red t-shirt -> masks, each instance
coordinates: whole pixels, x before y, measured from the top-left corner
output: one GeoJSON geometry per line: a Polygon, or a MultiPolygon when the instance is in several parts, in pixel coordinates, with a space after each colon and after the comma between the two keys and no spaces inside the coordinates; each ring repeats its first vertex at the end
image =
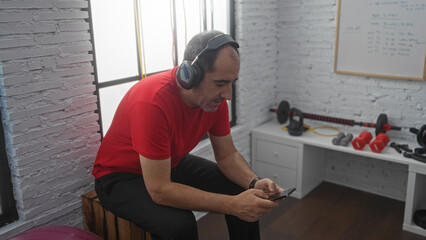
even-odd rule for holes
{"type": "Polygon", "coordinates": [[[215,112],[208,113],[199,108],[191,108],[186,105],[179,94],[175,75],[177,67],[173,69],[148,77],[135,84],[123,98],[118,107],[111,125],[102,142],[95,161],[92,173],[96,178],[114,172],[126,172],[142,174],[139,158],[139,154],[149,159],[160,160],[171,157],[171,168],[176,167],[182,158],[190,152],[199,142],[207,132],[216,136],[224,136],[230,133],[228,110],[227,102],[223,101],[215,112]]]}

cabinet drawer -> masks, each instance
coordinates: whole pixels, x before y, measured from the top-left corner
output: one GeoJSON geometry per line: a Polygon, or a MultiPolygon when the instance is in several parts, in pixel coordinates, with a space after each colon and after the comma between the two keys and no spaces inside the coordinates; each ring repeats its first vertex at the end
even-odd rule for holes
{"type": "Polygon", "coordinates": [[[298,147],[293,146],[284,144],[279,144],[279,143],[262,140],[256,139],[256,161],[261,161],[270,163],[288,168],[297,169],[298,153],[298,147]]]}
{"type": "Polygon", "coordinates": [[[274,165],[269,164],[260,162],[256,162],[256,173],[261,177],[266,178],[270,178],[283,188],[285,188],[296,187],[297,175],[297,174],[296,170],[288,169],[289,168],[278,167],[274,165]]]}

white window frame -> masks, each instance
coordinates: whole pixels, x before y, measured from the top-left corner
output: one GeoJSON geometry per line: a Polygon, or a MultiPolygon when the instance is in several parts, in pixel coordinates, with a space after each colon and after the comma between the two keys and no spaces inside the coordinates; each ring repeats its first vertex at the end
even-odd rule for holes
{"type": "MultiPolygon", "coordinates": [[[[163,4],[169,3],[170,9],[163,9],[163,11],[170,11],[170,30],[173,34],[174,44],[173,50],[170,54],[172,61],[169,69],[164,69],[156,71],[152,71],[146,70],[146,63],[144,57],[144,51],[148,52],[151,49],[144,49],[144,28],[149,28],[145,25],[155,21],[148,22],[143,20],[141,3],[148,0],[122,0],[132,2],[134,22],[126,25],[131,25],[135,27],[134,34],[129,33],[129,28],[125,29],[118,29],[125,33],[126,38],[122,38],[126,45],[132,45],[133,40],[136,46],[134,52],[132,49],[128,55],[123,54],[119,59],[132,59],[132,68],[126,69],[118,63],[119,67],[118,71],[129,72],[125,76],[118,73],[108,79],[101,73],[102,69],[97,64],[102,64],[103,58],[115,59],[113,56],[108,56],[107,47],[102,47],[98,38],[104,40],[112,40],[108,37],[102,37],[102,34],[96,34],[102,26],[104,32],[110,34],[107,36],[114,36],[115,32],[107,32],[114,28],[114,22],[109,22],[109,18],[103,20],[109,23],[109,27],[104,25],[96,24],[97,11],[106,11],[112,7],[105,7],[106,0],[89,0],[89,7],[92,42],[94,46],[93,52],[94,58],[95,76],[96,94],[98,97],[98,104],[99,122],[101,129],[101,135],[103,137],[111,121],[118,104],[122,97],[132,85],[144,77],[152,75],[172,68],[182,61],[184,48],[189,39],[186,35],[187,31],[186,18],[182,20],[182,12],[189,11],[194,7],[188,4],[196,3],[200,8],[200,29],[196,33],[211,29],[215,29],[215,19],[221,19],[214,10],[219,1],[211,0],[174,0],[150,1],[163,4]],[[105,104],[102,97],[106,93],[115,95],[116,102],[105,104]]],[[[228,18],[227,22],[226,31],[218,29],[234,37],[234,0],[225,0],[227,5],[226,8],[228,12],[226,14],[228,18]]],[[[234,126],[236,122],[235,97],[235,84],[233,90],[233,99],[228,102],[230,110],[230,125],[234,126]]],[[[131,11],[128,8],[131,2],[127,2],[126,13],[132,15],[131,11]]],[[[108,43],[105,45],[114,48],[114,42],[108,43]]],[[[118,11],[118,9],[114,9],[112,14],[118,11]]]]}

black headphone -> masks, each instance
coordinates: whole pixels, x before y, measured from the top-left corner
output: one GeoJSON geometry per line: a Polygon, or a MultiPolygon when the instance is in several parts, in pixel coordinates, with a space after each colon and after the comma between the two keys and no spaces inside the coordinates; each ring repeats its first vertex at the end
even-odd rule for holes
{"type": "Polygon", "coordinates": [[[209,51],[217,49],[226,44],[231,44],[238,49],[239,45],[230,35],[224,34],[213,37],[208,41],[207,45],[195,58],[192,62],[190,61],[184,60],[177,70],[176,75],[177,80],[183,88],[188,90],[198,85],[202,81],[203,72],[200,66],[198,65],[197,60],[204,54],[209,51]]]}
{"type": "Polygon", "coordinates": [[[293,136],[300,136],[304,132],[303,115],[303,114],[299,109],[295,108],[291,108],[290,111],[289,115],[290,119],[290,124],[287,126],[289,134],[293,136]],[[299,121],[294,120],[293,116],[294,116],[295,113],[298,118],[299,116],[299,121]]]}

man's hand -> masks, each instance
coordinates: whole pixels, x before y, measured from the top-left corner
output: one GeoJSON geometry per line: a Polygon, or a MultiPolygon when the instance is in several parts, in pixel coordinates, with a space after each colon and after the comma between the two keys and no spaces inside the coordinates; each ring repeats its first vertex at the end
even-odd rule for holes
{"type": "Polygon", "coordinates": [[[234,196],[230,206],[231,206],[231,214],[236,216],[241,219],[245,221],[252,222],[259,220],[265,214],[270,212],[280,204],[270,200],[268,200],[269,195],[262,190],[258,189],[250,189],[243,192],[238,195],[234,196]]]}
{"type": "Polygon", "coordinates": [[[261,190],[269,196],[273,195],[279,192],[283,191],[283,189],[269,178],[265,178],[256,182],[254,186],[255,189],[259,189],[261,190]]]}

